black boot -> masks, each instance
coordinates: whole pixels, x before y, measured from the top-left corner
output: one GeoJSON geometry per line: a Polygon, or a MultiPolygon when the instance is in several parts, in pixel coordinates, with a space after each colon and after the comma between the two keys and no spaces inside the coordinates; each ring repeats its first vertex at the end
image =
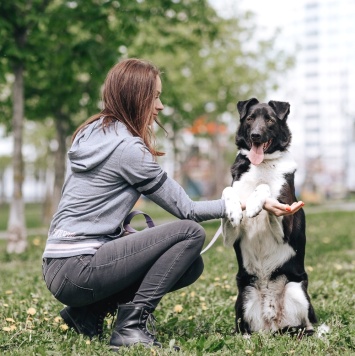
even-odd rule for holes
{"type": "Polygon", "coordinates": [[[85,335],[91,337],[97,336],[101,338],[103,333],[103,328],[104,318],[109,314],[113,316],[115,315],[117,308],[116,304],[111,302],[103,301],[94,304],[82,307],[71,307],[69,306],[60,311],[60,314],[66,324],[70,327],[74,329],[77,333],[85,335]]]}
{"type": "Polygon", "coordinates": [[[117,351],[122,346],[131,346],[138,343],[142,343],[146,346],[155,346],[161,348],[162,346],[155,338],[155,328],[154,323],[155,319],[152,313],[153,310],[145,305],[129,303],[127,304],[119,305],[118,310],[117,317],[112,335],[110,341],[110,346],[112,351],[117,351]],[[147,329],[151,327],[151,330],[147,329]]]}

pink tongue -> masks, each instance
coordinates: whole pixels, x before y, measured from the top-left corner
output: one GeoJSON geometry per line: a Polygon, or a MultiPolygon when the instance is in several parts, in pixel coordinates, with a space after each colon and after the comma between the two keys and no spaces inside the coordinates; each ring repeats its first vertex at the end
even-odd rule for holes
{"type": "Polygon", "coordinates": [[[253,143],[251,150],[249,151],[249,155],[248,157],[252,164],[254,165],[258,165],[263,161],[264,157],[263,145],[261,144],[257,146],[257,145],[253,143]]]}

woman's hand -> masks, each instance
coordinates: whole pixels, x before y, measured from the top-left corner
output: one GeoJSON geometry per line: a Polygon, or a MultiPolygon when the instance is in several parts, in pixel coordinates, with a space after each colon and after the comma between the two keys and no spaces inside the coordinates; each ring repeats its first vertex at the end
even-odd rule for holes
{"type": "Polygon", "coordinates": [[[291,215],[300,210],[304,205],[303,201],[295,202],[291,205],[279,203],[276,199],[272,198],[267,198],[265,203],[263,207],[265,210],[279,217],[280,216],[291,215]]]}

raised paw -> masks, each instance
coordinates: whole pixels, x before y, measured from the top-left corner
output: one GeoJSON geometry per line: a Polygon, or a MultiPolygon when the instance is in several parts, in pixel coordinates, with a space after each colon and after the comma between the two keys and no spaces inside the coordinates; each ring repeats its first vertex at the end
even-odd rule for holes
{"type": "Polygon", "coordinates": [[[266,184],[260,184],[249,197],[246,202],[246,215],[248,218],[252,218],[256,216],[260,213],[263,208],[264,205],[267,198],[271,196],[270,187],[266,184]]]}
{"type": "Polygon", "coordinates": [[[225,201],[226,211],[226,217],[229,221],[232,226],[235,227],[239,226],[243,216],[242,211],[242,210],[237,191],[232,187],[226,187],[223,192],[222,197],[225,201]]]}

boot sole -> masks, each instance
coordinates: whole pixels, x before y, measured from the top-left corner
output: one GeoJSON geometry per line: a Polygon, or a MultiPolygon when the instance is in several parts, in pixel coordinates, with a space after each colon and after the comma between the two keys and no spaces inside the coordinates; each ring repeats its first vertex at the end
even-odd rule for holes
{"type": "MultiPolygon", "coordinates": [[[[137,341],[137,342],[130,344],[124,345],[120,345],[118,346],[110,344],[109,347],[112,351],[118,351],[120,348],[125,347],[131,347],[137,345],[142,345],[147,348],[151,348],[153,347],[158,348],[162,348],[162,344],[158,342],[154,343],[146,343],[137,341]]],[[[175,349],[175,346],[174,347],[175,349]]]]}

